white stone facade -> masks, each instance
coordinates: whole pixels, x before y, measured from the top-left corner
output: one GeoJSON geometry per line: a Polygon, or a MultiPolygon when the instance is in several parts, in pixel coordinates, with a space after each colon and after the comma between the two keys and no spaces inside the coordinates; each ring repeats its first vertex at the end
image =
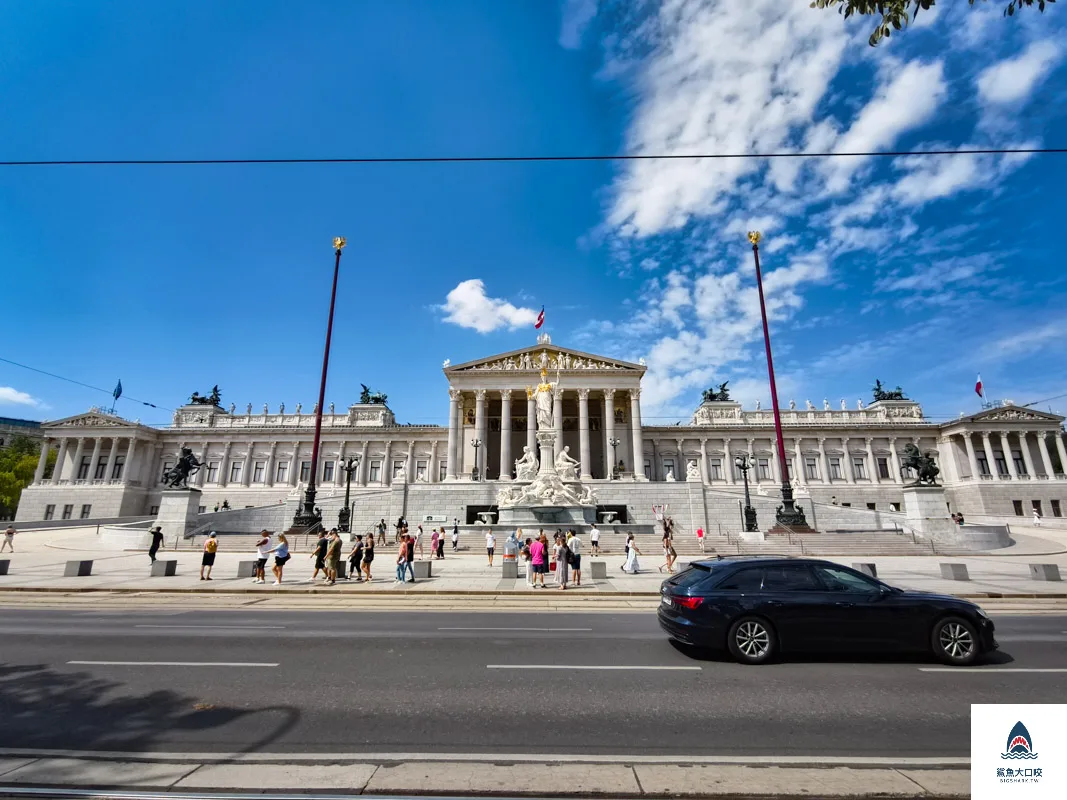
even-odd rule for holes
{"type": "MultiPolygon", "coordinates": [[[[721,498],[729,509],[742,484],[733,459],[742,452],[750,457],[753,502],[772,506],[781,478],[771,410],[743,410],[739,402],[702,403],[686,426],[647,426],[641,421],[641,383],[645,366],[555,346],[544,336],[536,346],[445,368],[449,426],[399,425],[386,405],[357,405],[324,413],[317,477],[321,507],[337,508],[345,491],[344,459],[360,458],[351,482],[360,520],[406,512],[411,520],[430,514],[465,520],[465,506],[486,508],[513,477],[514,463],[527,447],[537,450],[534,402],[529,393],[543,368],[557,386],[554,406],[557,454],[565,446],[580,464],[580,481],[594,484],[602,505],[628,505],[636,522],[669,496],[694,508],[686,516],[706,524],[721,498]],[[699,480],[685,480],[694,465],[699,480]]],[[[1063,417],[1009,405],[937,425],[925,419],[918,402],[879,401],[856,409],[781,409],[786,460],[796,495],[808,506],[812,500],[845,509],[897,513],[904,509],[900,460],[905,445],[912,443],[937,458],[950,507],[967,515],[1028,516],[1038,502],[1043,516],[1060,516],[1067,494],[1063,417]]],[[[170,428],[152,428],[97,411],[41,425],[46,444],[34,483],[23,492],[18,521],[152,515],[160,504],[162,471],[175,463],[181,447],[189,447],[205,467],[192,479],[208,512],[225,500],[232,509],[293,504],[310,476],[315,415],[300,408],[257,411],[190,404],[177,410],[170,428]],[[47,450],[59,451],[55,475],[43,478],[47,450]]]]}

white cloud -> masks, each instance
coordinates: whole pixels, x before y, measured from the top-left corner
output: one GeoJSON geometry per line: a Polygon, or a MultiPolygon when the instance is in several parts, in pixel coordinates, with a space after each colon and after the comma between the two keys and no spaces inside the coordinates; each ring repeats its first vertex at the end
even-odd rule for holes
{"type": "Polygon", "coordinates": [[[583,35],[586,29],[595,17],[597,12],[597,0],[564,0],[562,8],[562,15],[559,42],[562,47],[569,49],[580,48],[583,35]]]}
{"type": "Polygon", "coordinates": [[[1057,343],[1062,343],[1067,332],[1067,323],[1061,322],[1054,322],[1038,326],[1022,332],[1003,337],[986,345],[983,349],[984,357],[991,359],[996,359],[1010,357],[1016,357],[1038,351],[1046,350],[1051,346],[1057,343]]]}
{"type": "Polygon", "coordinates": [[[444,321],[463,327],[486,333],[502,328],[514,329],[527,325],[534,325],[538,312],[531,308],[518,307],[507,301],[499,298],[491,298],[486,295],[484,282],[479,279],[470,279],[460,283],[448,293],[445,304],[441,308],[448,313],[444,321]]]}
{"type": "Polygon", "coordinates": [[[1051,39],[1032,43],[1021,55],[1001,61],[980,72],[976,82],[980,97],[984,102],[995,105],[1015,104],[1026,100],[1043,78],[1047,75],[1063,55],[1060,49],[1051,39]]]}
{"type": "Polygon", "coordinates": [[[0,386],[0,405],[16,405],[39,406],[40,402],[29,394],[7,386],[0,386]]]}

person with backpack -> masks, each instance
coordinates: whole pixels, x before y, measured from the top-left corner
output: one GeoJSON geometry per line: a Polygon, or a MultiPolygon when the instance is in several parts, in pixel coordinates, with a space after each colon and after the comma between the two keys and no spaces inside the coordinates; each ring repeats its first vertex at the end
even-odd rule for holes
{"type": "Polygon", "coordinates": [[[571,553],[567,546],[566,541],[561,533],[557,533],[553,550],[553,556],[556,566],[556,582],[561,590],[566,590],[569,576],[569,561],[571,557],[571,553]]]}

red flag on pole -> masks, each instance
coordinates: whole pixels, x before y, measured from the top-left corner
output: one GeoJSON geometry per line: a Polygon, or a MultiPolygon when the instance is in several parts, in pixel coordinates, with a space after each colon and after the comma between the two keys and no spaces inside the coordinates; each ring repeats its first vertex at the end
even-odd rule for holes
{"type": "Polygon", "coordinates": [[[975,386],[975,390],[978,396],[984,399],[984,393],[982,380],[980,374],[977,376],[977,381],[975,386]]]}
{"type": "Polygon", "coordinates": [[[545,313],[544,312],[544,306],[543,306],[537,317],[535,324],[535,329],[539,329],[543,326],[545,313]]]}

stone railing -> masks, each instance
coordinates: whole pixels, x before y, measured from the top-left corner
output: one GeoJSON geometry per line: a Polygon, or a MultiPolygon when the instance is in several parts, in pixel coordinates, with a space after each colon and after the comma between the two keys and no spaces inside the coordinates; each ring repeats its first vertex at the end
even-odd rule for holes
{"type": "MultiPolygon", "coordinates": [[[[839,425],[843,426],[900,424],[904,425],[927,424],[920,405],[911,401],[880,401],[860,409],[793,409],[780,409],[779,413],[783,423],[795,426],[814,426],[839,425]]],[[[773,410],[743,410],[740,403],[718,401],[702,404],[693,415],[691,424],[699,426],[731,426],[742,425],[771,426],[774,422],[773,410]]]]}

